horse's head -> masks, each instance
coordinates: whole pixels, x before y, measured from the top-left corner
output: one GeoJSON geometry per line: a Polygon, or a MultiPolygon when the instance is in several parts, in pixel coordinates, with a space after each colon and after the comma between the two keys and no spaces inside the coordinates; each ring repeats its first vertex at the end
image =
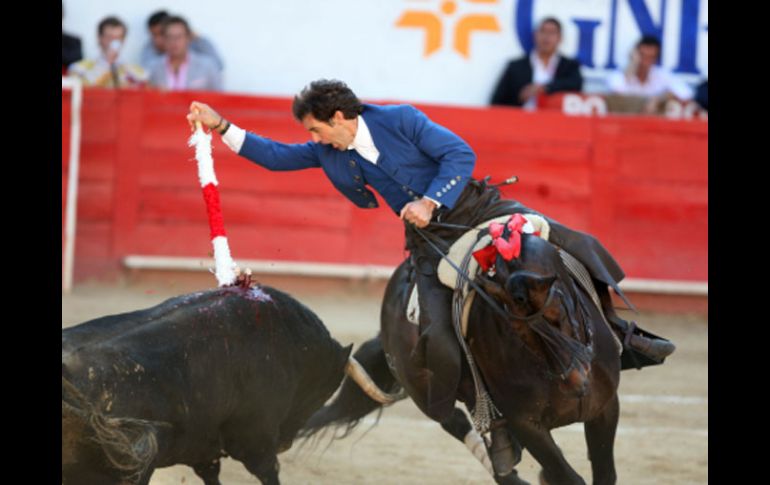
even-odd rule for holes
{"type": "Polygon", "coordinates": [[[521,251],[518,257],[507,261],[497,255],[494,274],[481,274],[477,280],[488,294],[495,298],[507,315],[507,319],[498,316],[497,321],[503,328],[505,334],[510,329],[535,353],[542,356],[548,363],[552,372],[563,378],[569,390],[581,393],[585,388],[590,367],[590,358],[578,332],[574,288],[556,248],[540,237],[524,234],[521,238],[521,251]]]}
{"type": "Polygon", "coordinates": [[[482,273],[479,277],[479,281],[487,292],[505,305],[506,309],[518,320],[525,318],[541,311],[548,312],[547,319],[555,324],[559,317],[558,313],[561,294],[558,276],[562,273],[558,253],[547,241],[535,236],[523,234],[521,240],[521,251],[519,257],[506,261],[498,254],[495,261],[494,272],[482,273]]]}

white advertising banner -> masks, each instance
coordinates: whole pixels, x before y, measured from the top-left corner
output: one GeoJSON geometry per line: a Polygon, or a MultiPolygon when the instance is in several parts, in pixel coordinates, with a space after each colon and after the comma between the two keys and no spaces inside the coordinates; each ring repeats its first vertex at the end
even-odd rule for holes
{"type": "Polygon", "coordinates": [[[644,32],[656,35],[662,40],[662,64],[693,85],[708,77],[708,0],[266,0],[192,0],[159,2],[152,0],[115,1],[67,0],[64,5],[63,30],[81,37],[86,57],[97,56],[96,25],[106,15],[116,15],[129,25],[129,30],[122,58],[137,63],[140,49],[149,37],[146,26],[147,16],[161,8],[186,18],[194,31],[211,40],[224,58],[226,91],[273,96],[291,96],[312,80],[325,77],[344,80],[361,98],[470,106],[486,106],[506,63],[531,47],[533,30],[541,18],[553,15],[563,26],[562,54],[580,59],[588,92],[603,92],[605,78],[611,70],[625,67],[631,49],[644,32]]]}

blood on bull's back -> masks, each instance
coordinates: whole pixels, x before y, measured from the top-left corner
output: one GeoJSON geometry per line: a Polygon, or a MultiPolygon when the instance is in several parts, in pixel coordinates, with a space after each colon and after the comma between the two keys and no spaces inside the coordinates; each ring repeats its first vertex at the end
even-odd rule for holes
{"type": "Polygon", "coordinates": [[[289,447],[300,426],[330,397],[342,380],[350,350],[334,340],[315,314],[290,296],[270,287],[232,287],[180,296],[148,309],[104,317],[62,330],[63,425],[62,460],[64,483],[79,483],[79,476],[118,481],[133,473],[139,484],[149,479],[153,469],[180,463],[191,465],[207,484],[218,474],[218,458],[227,455],[239,460],[263,482],[277,481],[277,453],[289,447]],[[123,443],[123,449],[110,449],[117,442],[123,443]]]}

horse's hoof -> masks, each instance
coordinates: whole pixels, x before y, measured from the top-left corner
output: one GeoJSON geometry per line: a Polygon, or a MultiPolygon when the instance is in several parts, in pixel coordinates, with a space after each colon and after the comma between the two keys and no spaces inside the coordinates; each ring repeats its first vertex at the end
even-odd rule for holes
{"type": "MultiPolygon", "coordinates": [[[[550,485],[550,482],[547,481],[544,476],[544,471],[545,470],[541,469],[538,477],[540,485],[550,485]]],[[[581,477],[577,476],[574,480],[569,480],[569,483],[575,483],[583,485],[585,485],[585,483],[581,477]]]]}
{"type": "Polygon", "coordinates": [[[519,477],[515,469],[509,474],[504,476],[494,475],[495,482],[499,485],[531,485],[530,483],[524,480],[519,477]]]}
{"type": "Polygon", "coordinates": [[[521,461],[521,448],[515,449],[507,429],[503,424],[493,428],[491,432],[491,444],[489,452],[495,474],[501,476],[507,476],[514,472],[514,467],[521,461]]]}

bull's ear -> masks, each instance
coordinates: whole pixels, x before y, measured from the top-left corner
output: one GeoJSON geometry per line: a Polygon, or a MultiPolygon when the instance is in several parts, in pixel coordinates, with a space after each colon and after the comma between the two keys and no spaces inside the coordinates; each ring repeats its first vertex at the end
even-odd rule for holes
{"type": "Polygon", "coordinates": [[[494,298],[499,300],[504,299],[507,297],[505,290],[502,285],[499,284],[484,274],[482,273],[476,277],[475,282],[481,286],[484,291],[494,298]]]}

